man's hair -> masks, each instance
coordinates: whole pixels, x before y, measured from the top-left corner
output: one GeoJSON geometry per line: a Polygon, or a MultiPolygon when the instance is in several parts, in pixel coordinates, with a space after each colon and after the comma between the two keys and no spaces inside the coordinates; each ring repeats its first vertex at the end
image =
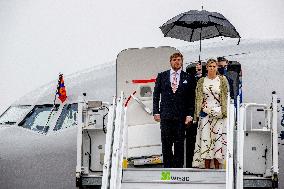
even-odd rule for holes
{"type": "Polygon", "coordinates": [[[174,58],[181,57],[182,61],[183,59],[183,55],[182,54],[178,52],[179,53],[175,53],[170,56],[170,61],[174,58]]]}
{"type": "Polygon", "coordinates": [[[228,60],[224,57],[217,57],[217,61],[219,62],[224,61],[228,62],[228,60]]]}

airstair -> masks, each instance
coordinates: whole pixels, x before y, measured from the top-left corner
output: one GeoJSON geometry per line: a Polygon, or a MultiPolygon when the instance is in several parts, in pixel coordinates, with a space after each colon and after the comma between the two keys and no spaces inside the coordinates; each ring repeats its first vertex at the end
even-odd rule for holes
{"type": "MultiPolygon", "coordinates": [[[[134,189],[151,188],[155,189],[166,188],[180,189],[189,187],[196,188],[205,189],[226,188],[226,180],[231,180],[231,189],[233,186],[233,175],[228,174],[233,172],[228,172],[224,169],[206,169],[184,168],[144,168],[132,166],[128,167],[127,163],[128,157],[127,153],[128,149],[127,136],[128,126],[125,120],[127,120],[127,108],[123,102],[125,98],[124,99],[123,92],[117,100],[114,108],[110,108],[113,112],[109,114],[108,131],[113,131],[113,133],[108,132],[106,137],[114,140],[107,141],[106,150],[103,173],[102,189],[134,189]]],[[[233,158],[227,158],[227,168],[233,165],[233,158]]],[[[233,153],[228,150],[228,154],[232,154],[233,153]]]]}
{"type": "MultiPolygon", "coordinates": [[[[157,189],[161,188],[182,189],[190,187],[204,189],[208,188],[212,189],[217,188],[231,189],[254,188],[277,188],[278,178],[278,153],[277,130],[277,97],[275,93],[272,94],[272,101],[271,105],[251,103],[244,103],[238,106],[236,114],[233,102],[228,105],[227,134],[227,150],[226,169],[207,169],[185,168],[161,168],[162,158],[158,156],[131,160],[131,141],[133,136],[128,131],[133,131],[127,122],[127,115],[134,115],[130,113],[131,108],[126,106],[123,91],[119,98],[114,97],[112,105],[98,101],[86,101],[81,99],[78,105],[77,163],[76,172],[77,186],[81,188],[85,186],[91,186],[96,188],[109,189],[135,189],[150,188],[157,189]],[[234,121],[237,114],[237,123],[234,121]],[[253,120],[256,116],[258,120],[253,120]],[[106,121],[106,114],[108,117],[106,121]]],[[[136,101],[137,108],[145,112],[145,107],[136,101]]],[[[143,137],[143,132],[139,130],[141,136],[135,135],[135,138],[143,137]]],[[[140,90],[144,90],[142,85],[140,90]]]]}
{"type": "Polygon", "coordinates": [[[161,146],[160,125],[152,119],[152,95],[154,86],[153,77],[162,70],[166,70],[169,56],[178,50],[170,47],[160,47],[158,48],[128,49],[121,52],[117,59],[117,78],[116,95],[109,107],[102,103],[88,102],[81,99],[78,103],[77,165],[76,172],[77,187],[81,188],[85,186],[106,189],[163,189],[167,188],[174,189],[196,188],[201,189],[211,189],[278,188],[278,168],[277,95],[273,91],[271,104],[241,103],[239,95],[235,105],[228,95],[227,135],[226,164],[225,169],[168,168],[163,168],[163,160],[161,146]],[[107,114],[107,124],[104,123],[107,114]]]}
{"type": "Polygon", "coordinates": [[[114,133],[107,133],[107,138],[112,139],[107,144],[104,164],[103,175],[102,189],[140,189],[144,188],[159,189],[166,188],[177,189],[192,188],[209,189],[222,188],[226,189],[259,188],[277,188],[278,164],[277,124],[277,97],[274,92],[271,106],[263,104],[249,103],[242,104],[238,111],[238,121],[236,126],[235,121],[235,108],[233,102],[228,106],[229,116],[227,122],[227,150],[226,169],[207,169],[185,168],[146,168],[127,166],[127,126],[125,120],[127,120],[127,107],[125,107],[123,102],[125,98],[122,93],[120,98],[118,98],[112,111],[112,117],[109,117],[108,130],[114,133]],[[263,124],[261,128],[253,128],[253,107],[256,113],[264,113],[263,124]],[[249,122],[249,130],[247,127],[247,122],[249,122]],[[238,141],[233,141],[235,137],[238,141]],[[260,154],[264,152],[267,154],[260,154]]]}

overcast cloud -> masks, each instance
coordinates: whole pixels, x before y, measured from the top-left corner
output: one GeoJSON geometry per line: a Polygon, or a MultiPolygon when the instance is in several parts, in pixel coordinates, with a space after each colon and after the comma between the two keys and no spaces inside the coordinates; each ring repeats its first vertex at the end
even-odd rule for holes
{"type": "MultiPolygon", "coordinates": [[[[259,39],[276,38],[284,38],[284,29],[282,9],[284,8],[284,0],[253,0],[249,1],[243,0],[207,0],[202,1],[184,0],[122,0],[118,1],[80,0],[0,0],[0,108],[0,112],[7,108],[13,101],[28,92],[52,80],[56,80],[59,72],[67,75],[77,71],[110,61],[115,60],[117,54],[125,48],[153,46],[180,46],[193,45],[186,42],[169,38],[164,38],[158,27],[175,15],[193,9],[201,9],[202,4],[206,10],[219,12],[229,19],[239,32],[242,38],[255,38],[259,39]]],[[[193,43],[197,49],[199,43],[193,43]]]]}

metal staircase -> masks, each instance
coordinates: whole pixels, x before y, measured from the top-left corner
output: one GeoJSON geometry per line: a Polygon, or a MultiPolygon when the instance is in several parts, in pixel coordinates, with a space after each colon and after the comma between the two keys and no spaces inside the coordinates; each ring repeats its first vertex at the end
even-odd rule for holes
{"type": "MultiPolygon", "coordinates": [[[[123,93],[121,93],[121,97],[117,99],[111,109],[109,118],[106,149],[102,189],[140,189],[144,188],[159,189],[169,188],[174,189],[194,188],[203,189],[213,189],[218,188],[229,189],[238,188],[236,189],[249,188],[273,188],[277,187],[278,164],[277,133],[277,97],[274,93],[271,106],[263,104],[248,103],[244,104],[238,108],[238,122],[235,126],[235,108],[233,102],[228,106],[227,133],[227,150],[226,169],[204,169],[182,168],[127,168],[127,137],[126,108],[123,104],[123,93]],[[258,151],[262,152],[263,147],[255,146],[258,144],[262,145],[264,144],[268,146],[267,154],[260,156],[266,158],[265,168],[265,173],[259,174],[256,169],[255,173],[249,172],[250,168],[244,161],[252,161],[257,164],[257,160],[250,159],[247,153],[255,153],[258,151]],[[247,115],[254,117],[249,110],[250,107],[258,108],[254,110],[264,112],[264,124],[262,128],[252,128],[252,122],[247,115]],[[248,126],[247,122],[251,123],[251,128],[247,129],[248,126]],[[233,142],[236,137],[237,141],[233,142]],[[253,144],[253,147],[248,146],[253,144]],[[254,142],[251,142],[252,138],[254,142]]],[[[259,164],[264,166],[264,162],[259,164]]],[[[261,159],[256,156],[255,159],[261,159]]]]}
{"type": "MultiPolygon", "coordinates": [[[[144,188],[159,189],[169,188],[174,189],[180,189],[189,187],[194,188],[207,189],[225,189],[225,188],[229,189],[233,188],[233,171],[227,171],[224,169],[206,169],[184,168],[127,168],[126,161],[127,163],[127,134],[126,111],[127,107],[124,107],[123,103],[124,97],[122,92],[120,98],[114,99],[113,107],[110,108],[108,120],[109,120],[108,125],[106,139],[107,137],[105,156],[103,170],[102,189],[140,189],[144,188]]],[[[227,159],[227,169],[233,170],[232,148],[233,144],[229,144],[228,152],[226,153],[230,154],[227,159]]],[[[233,112],[229,115],[233,115],[234,109],[233,104],[231,104],[231,110],[228,105],[228,110],[233,112]]],[[[233,136],[233,129],[228,132],[232,132],[229,136],[233,136]]],[[[231,139],[228,143],[233,142],[231,139]]],[[[228,124],[230,121],[228,118],[228,124]]]]}
{"type": "Polygon", "coordinates": [[[95,101],[83,102],[79,103],[78,126],[77,148],[78,150],[77,158],[76,177],[79,188],[82,186],[101,186],[102,189],[145,189],[143,188],[160,189],[168,188],[175,189],[194,188],[203,189],[213,189],[217,188],[222,189],[265,188],[277,188],[278,178],[277,112],[277,97],[274,93],[271,105],[251,103],[244,103],[237,108],[237,125],[235,122],[235,109],[234,104],[230,103],[228,107],[227,132],[227,148],[226,169],[206,169],[184,168],[153,168],[149,166],[151,168],[144,168],[128,162],[128,141],[127,108],[124,103],[124,96],[122,92],[119,98],[114,98],[111,106],[109,107],[106,134],[103,133],[103,129],[100,122],[94,121],[91,116],[97,116],[97,121],[106,114],[102,105],[95,101]],[[253,115],[261,113],[265,116],[259,116],[253,115]],[[258,117],[255,121],[251,119],[258,117]],[[99,156],[101,160],[97,159],[99,156]]]}

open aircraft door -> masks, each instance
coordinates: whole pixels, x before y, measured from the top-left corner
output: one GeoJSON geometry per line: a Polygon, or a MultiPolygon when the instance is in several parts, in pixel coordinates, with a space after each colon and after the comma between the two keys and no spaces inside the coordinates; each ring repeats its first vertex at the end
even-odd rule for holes
{"type": "Polygon", "coordinates": [[[124,106],[127,107],[127,119],[126,123],[128,127],[127,132],[128,139],[127,140],[127,155],[130,164],[137,165],[154,164],[162,162],[162,157],[160,127],[159,123],[155,122],[152,115],[152,106],[153,100],[152,96],[156,77],[158,73],[169,69],[170,65],[169,59],[172,54],[179,51],[172,47],[163,47],[153,48],[134,49],[130,49],[124,50],[118,54],[116,68],[117,72],[116,87],[116,95],[119,96],[122,90],[126,98],[124,101],[124,106]]]}

